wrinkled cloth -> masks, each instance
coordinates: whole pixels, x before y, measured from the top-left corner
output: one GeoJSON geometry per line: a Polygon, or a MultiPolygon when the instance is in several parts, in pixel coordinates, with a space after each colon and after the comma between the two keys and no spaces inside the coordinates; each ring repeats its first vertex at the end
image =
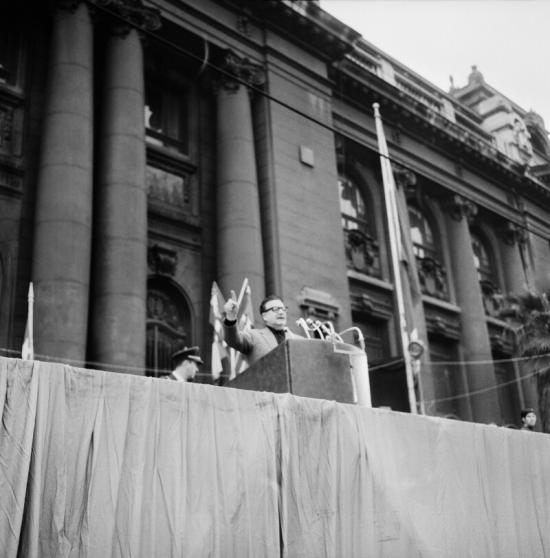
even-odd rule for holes
{"type": "Polygon", "coordinates": [[[0,547],[4,557],[244,557],[360,557],[550,557],[550,436],[537,433],[527,436],[520,431],[297,397],[289,394],[278,395],[74,368],[58,364],[0,358],[0,547]]]}

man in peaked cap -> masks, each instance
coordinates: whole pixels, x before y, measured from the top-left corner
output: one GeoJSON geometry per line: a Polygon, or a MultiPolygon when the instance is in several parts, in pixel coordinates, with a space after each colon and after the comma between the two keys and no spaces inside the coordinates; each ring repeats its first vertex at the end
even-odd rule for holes
{"type": "Polygon", "coordinates": [[[199,354],[199,346],[194,346],[192,347],[185,347],[172,355],[172,367],[173,369],[169,377],[172,379],[179,381],[186,381],[190,382],[194,381],[195,376],[198,370],[198,365],[204,363],[199,354]]]}

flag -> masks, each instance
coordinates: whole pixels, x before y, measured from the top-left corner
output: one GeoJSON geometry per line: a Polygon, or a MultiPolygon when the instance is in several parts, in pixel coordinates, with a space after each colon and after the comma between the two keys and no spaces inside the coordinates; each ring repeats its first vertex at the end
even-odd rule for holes
{"type": "Polygon", "coordinates": [[[222,311],[225,301],[223,296],[216,282],[214,281],[211,289],[210,310],[209,321],[214,330],[211,353],[211,371],[213,379],[217,380],[223,371],[223,367],[222,360],[227,357],[226,343],[223,339],[222,311]]]}
{"type": "Polygon", "coordinates": [[[373,104],[384,192],[387,222],[390,241],[390,254],[394,279],[396,300],[399,318],[400,336],[403,357],[404,359],[410,409],[411,413],[418,413],[415,388],[414,373],[408,351],[410,341],[406,315],[405,296],[402,279],[403,263],[407,261],[408,257],[403,241],[403,236],[409,236],[402,229],[401,221],[399,215],[397,197],[397,191],[391,166],[388,150],[378,103],[373,104]]]}
{"type": "Polygon", "coordinates": [[[401,189],[396,192],[396,201],[400,235],[400,258],[402,266],[404,267],[405,277],[408,283],[413,305],[422,304],[421,297],[421,290],[413,244],[410,233],[410,223],[409,219],[405,192],[401,189]]]}
{"type": "Polygon", "coordinates": [[[21,358],[24,360],[34,360],[33,324],[34,291],[32,281],[29,285],[28,296],[28,307],[27,320],[21,354],[21,358]]]}
{"type": "MultiPolygon", "coordinates": [[[[251,295],[251,288],[246,279],[245,278],[244,291],[239,310],[238,327],[243,331],[252,328],[254,325],[254,312],[251,295]]],[[[242,353],[230,348],[230,360],[231,366],[230,379],[234,378],[248,367],[248,364],[242,353]]]]}

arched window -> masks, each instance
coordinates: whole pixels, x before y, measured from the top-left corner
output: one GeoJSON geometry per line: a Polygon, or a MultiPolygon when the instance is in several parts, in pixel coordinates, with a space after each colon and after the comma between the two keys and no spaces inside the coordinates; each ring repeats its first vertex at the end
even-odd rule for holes
{"type": "Polygon", "coordinates": [[[480,282],[495,283],[495,276],[493,268],[492,259],[490,255],[490,250],[487,245],[487,244],[478,234],[472,234],[472,246],[475,264],[480,282]]]}
{"type": "Polygon", "coordinates": [[[420,211],[414,207],[409,207],[409,216],[411,231],[411,236],[413,243],[413,249],[416,256],[421,258],[428,257],[436,257],[437,251],[431,226],[428,221],[420,211]]]}
{"type": "Polygon", "coordinates": [[[179,290],[170,280],[163,278],[154,278],[149,280],[147,298],[147,324],[146,359],[147,375],[158,377],[170,373],[172,369],[172,355],[186,345],[191,345],[191,311],[186,299],[179,290]]]}
{"type": "Polygon", "coordinates": [[[426,294],[441,299],[448,299],[448,292],[446,274],[439,246],[436,241],[436,237],[430,222],[424,214],[416,207],[410,206],[408,210],[413,250],[417,261],[417,265],[422,291],[426,294]]]}
{"type": "Polygon", "coordinates": [[[339,176],[340,207],[342,216],[342,224],[344,229],[351,230],[358,230],[366,234],[369,229],[368,222],[367,207],[362,193],[353,181],[344,176],[339,176]]]}
{"type": "Polygon", "coordinates": [[[500,301],[494,296],[500,293],[497,276],[494,263],[493,254],[489,242],[482,236],[476,233],[472,233],[472,247],[474,259],[483,296],[485,310],[486,314],[493,315],[498,315],[500,307],[500,301]]]}
{"type": "Polygon", "coordinates": [[[373,219],[370,213],[366,198],[361,190],[353,180],[346,176],[341,175],[338,181],[341,217],[345,238],[347,265],[351,268],[369,275],[380,276],[379,246],[376,239],[373,219]]]}

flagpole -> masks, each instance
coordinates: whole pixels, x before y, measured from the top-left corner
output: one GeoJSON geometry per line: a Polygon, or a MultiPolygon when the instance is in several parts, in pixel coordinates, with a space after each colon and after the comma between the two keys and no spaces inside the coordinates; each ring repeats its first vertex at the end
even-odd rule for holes
{"type": "Polygon", "coordinates": [[[28,301],[29,313],[28,318],[29,322],[29,335],[32,359],[34,359],[34,323],[33,325],[34,319],[33,320],[34,312],[34,291],[33,284],[31,281],[29,285],[28,301]]]}
{"type": "Polygon", "coordinates": [[[399,327],[401,346],[405,367],[407,387],[410,410],[414,415],[418,413],[412,365],[408,351],[409,343],[409,336],[406,323],[405,304],[399,259],[399,221],[396,202],[396,190],[386,142],[378,103],[374,103],[373,106],[382,174],[388,228],[390,240],[390,252],[399,320],[399,327]]]}
{"type": "Polygon", "coordinates": [[[27,321],[25,333],[21,354],[22,360],[34,360],[33,319],[34,309],[33,311],[34,303],[34,294],[33,283],[29,282],[28,299],[27,321]]]}

